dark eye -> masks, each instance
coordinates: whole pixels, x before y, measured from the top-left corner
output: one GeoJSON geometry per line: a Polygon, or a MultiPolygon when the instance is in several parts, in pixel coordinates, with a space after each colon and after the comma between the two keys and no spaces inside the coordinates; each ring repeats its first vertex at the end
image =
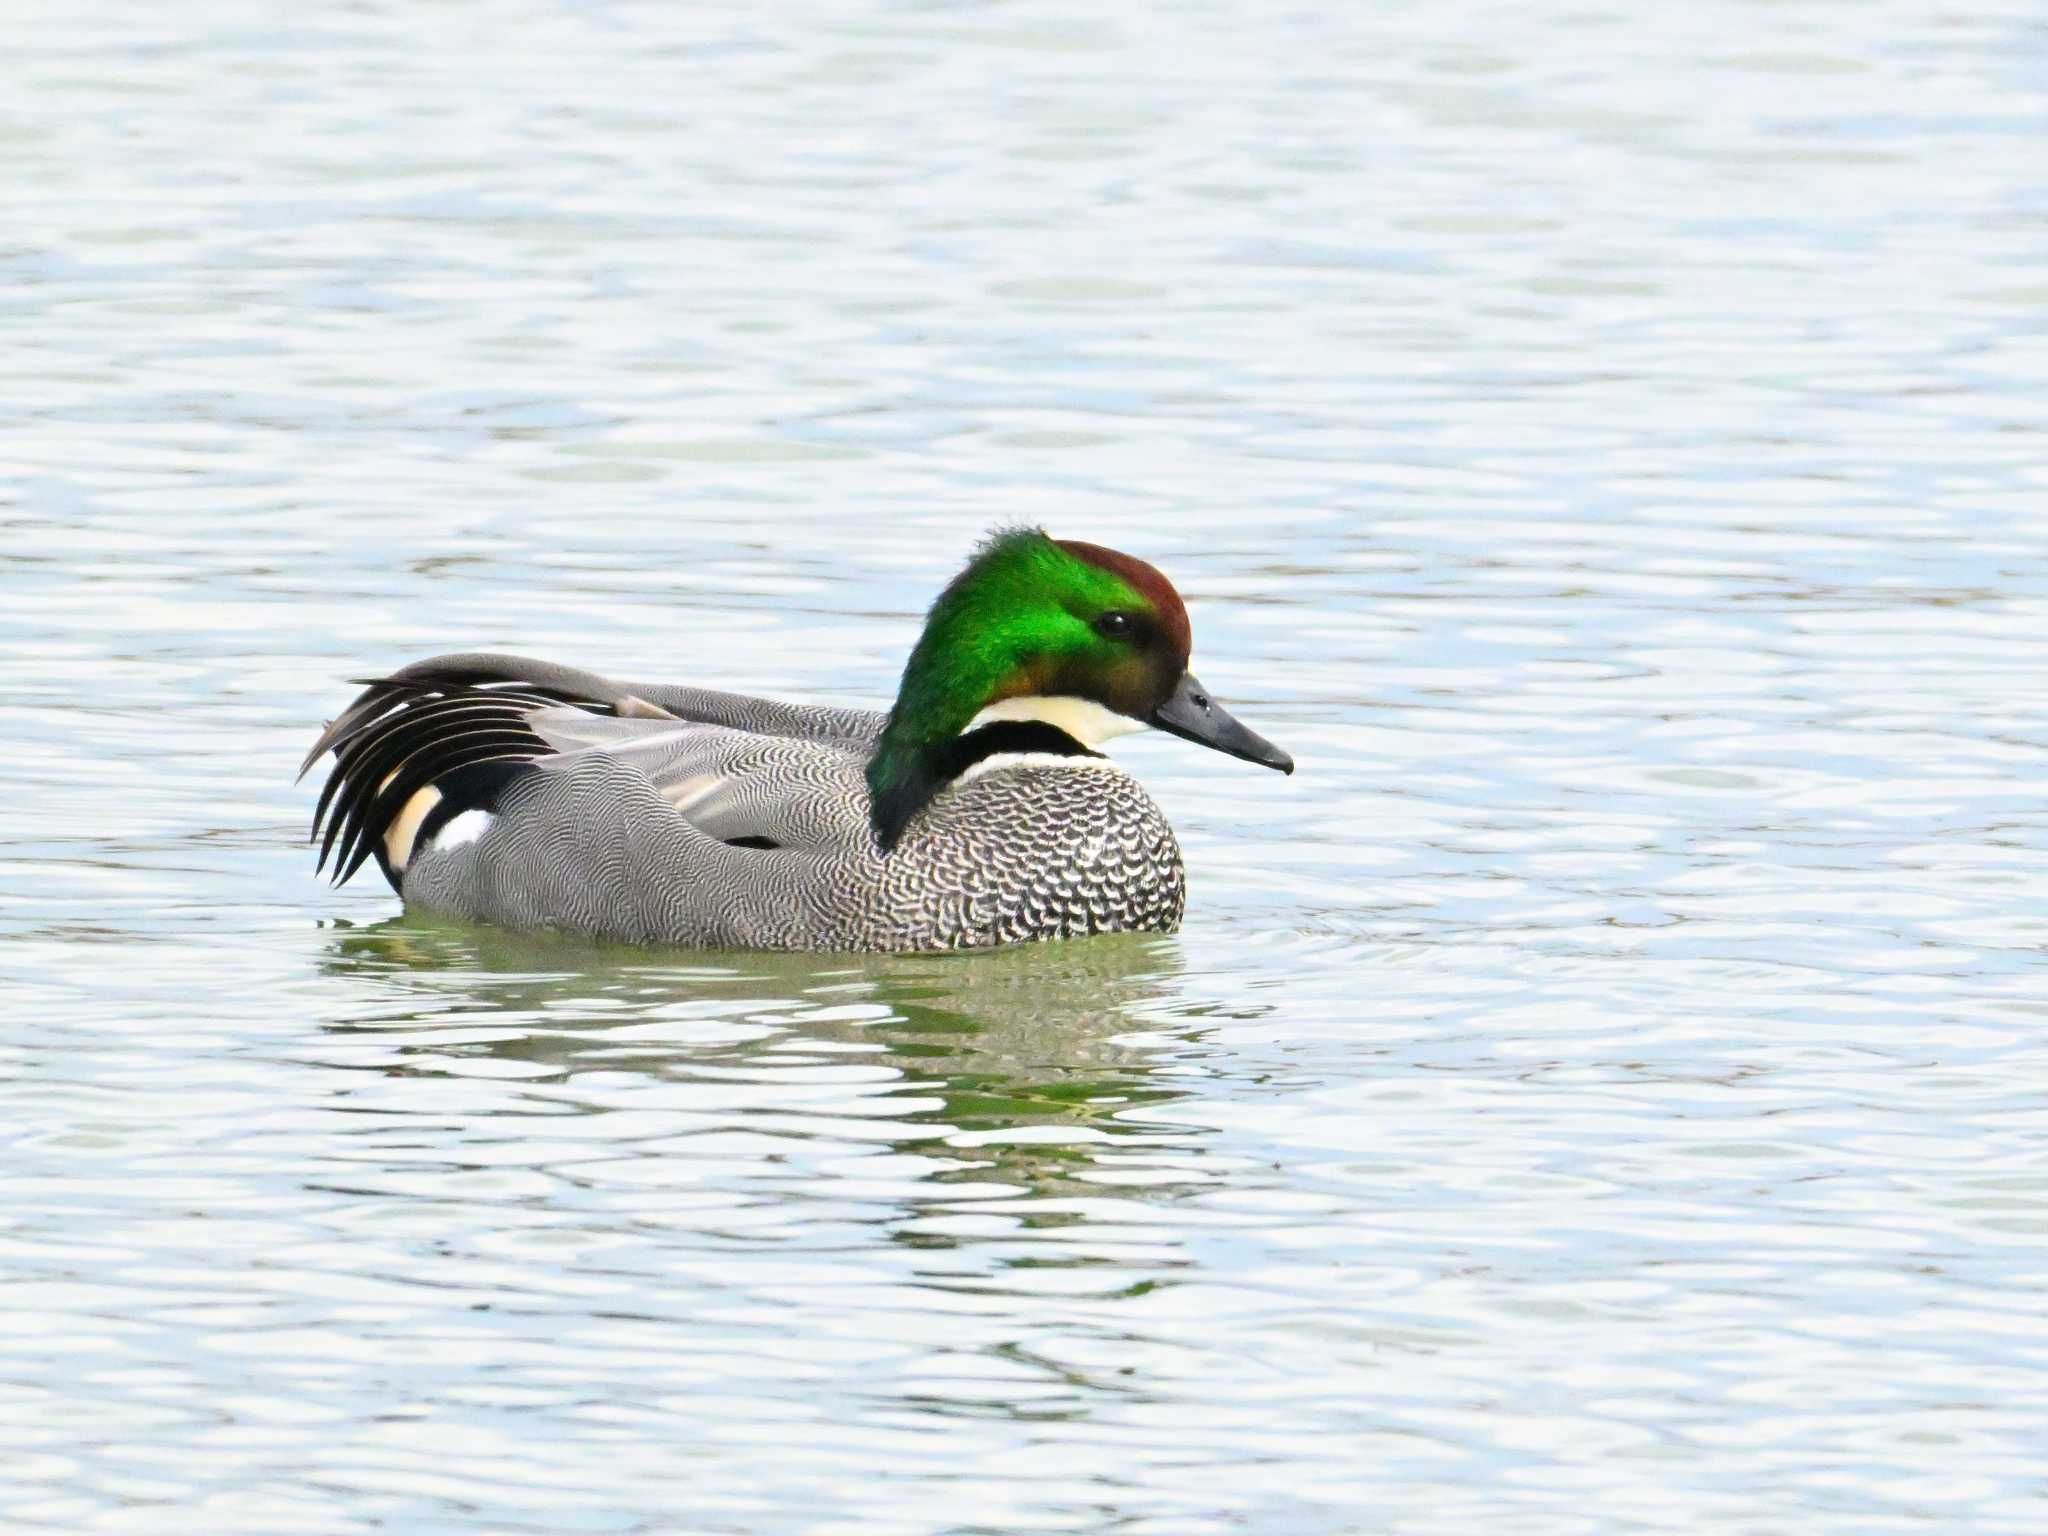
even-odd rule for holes
{"type": "Polygon", "coordinates": [[[1104,637],[1114,640],[1128,640],[1137,633],[1138,625],[1134,615],[1121,611],[1109,611],[1098,616],[1094,623],[1095,630],[1104,637]]]}

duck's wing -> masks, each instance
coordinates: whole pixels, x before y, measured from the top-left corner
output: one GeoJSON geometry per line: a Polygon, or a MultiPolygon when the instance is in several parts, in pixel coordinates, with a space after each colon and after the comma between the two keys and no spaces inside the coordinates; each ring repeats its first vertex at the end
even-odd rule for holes
{"type": "Polygon", "coordinates": [[[722,841],[822,834],[824,829],[790,819],[802,797],[769,793],[777,784],[828,781],[840,792],[818,802],[842,809],[856,804],[862,741],[881,718],[864,712],[790,706],[707,690],[632,686],[558,664],[494,653],[459,653],[417,662],[368,686],[316,741],[300,772],[331,750],[336,759],[315,811],[311,837],[321,845],[319,868],[333,858],[336,884],[346,881],[373,854],[396,890],[413,850],[465,809],[491,809],[510,778],[560,755],[603,750],[642,770],[687,819],[730,829],[752,817],[761,830],[710,834],[722,841]]]}
{"type": "Polygon", "coordinates": [[[606,714],[630,717],[671,717],[770,735],[871,744],[879,737],[887,715],[866,709],[796,704],[719,690],[683,685],[622,683],[599,674],[551,662],[504,653],[472,652],[442,655],[415,662],[370,685],[348,710],[331,724],[306,757],[301,774],[366,716],[385,705],[379,689],[478,689],[522,687],[549,699],[606,714]]]}
{"type": "Polygon", "coordinates": [[[556,749],[556,755],[536,762],[540,771],[574,771],[582,758],[598,753],[643,775],[675,813],[703,835],[737,847],[788,849],[836,848],[868,835],[865,754],[849,743],[760,733],[697,721],[599,717],[571,706],[533,710],[527,717],[529,727],[556,749]]]}
{"type": "Polygon", "coordinates": [[[710,689],[679,685],[629,684],[629,693],[679,718],[761,734],[813,740],[855,743],[871,746],[880,737],[887,715],[864,709],[796,704],[710,689]]]}

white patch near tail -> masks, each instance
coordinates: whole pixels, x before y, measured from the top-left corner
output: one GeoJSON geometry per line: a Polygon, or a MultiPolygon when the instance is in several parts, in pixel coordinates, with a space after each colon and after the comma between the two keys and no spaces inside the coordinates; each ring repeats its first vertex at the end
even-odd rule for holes
{"type": "Polygon", "coordinates": [[[492,813],[479,809],[471,809],[455,816],[438,831],[431,844],[435,852],[444,852],[466,846],[478,840],[494,820],[492,813]]]}

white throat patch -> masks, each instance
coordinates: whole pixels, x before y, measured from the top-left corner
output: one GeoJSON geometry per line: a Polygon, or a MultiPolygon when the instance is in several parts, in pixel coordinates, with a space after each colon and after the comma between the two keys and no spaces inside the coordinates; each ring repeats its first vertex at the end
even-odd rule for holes
{"type": "Polygon", "coordinates": [[[1083,746],[1092,749],[1113,738],[1147,729],[1145,723],[1114,711],[1094,701],[1071,695],[1027,695],[1003,699],[980,710],[964,729],[970,731],[998,721],[1033,721],[1049,724],[1066,733],[1083,746]]]}

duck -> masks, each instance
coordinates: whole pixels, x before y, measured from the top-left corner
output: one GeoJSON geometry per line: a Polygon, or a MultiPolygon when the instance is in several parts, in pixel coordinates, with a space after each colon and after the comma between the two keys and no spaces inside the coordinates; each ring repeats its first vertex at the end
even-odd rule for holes
{"type": "Polygon", "coordinates": [[[310,832],[337,887],[373,858],[409,912],[635,944],[725,950],[906,953],[963,950],[1108,933],[1176,931],[1187,904],[1184,859],[1167,817],[1134,778],[1100,750],[1110,739],[1150,728],[1289,775],[1292,757],[1234,718],[1190,672],[1191,628],[1183,598],[1153,564],[1103,546],[1018,526],[992,532],[931,605],[888,711],[788,703],[705,687],[621,682],[561,664],[487,651],[437,655],[373,680],[318,736],[299,774],[332,753],[310,832]]]}

